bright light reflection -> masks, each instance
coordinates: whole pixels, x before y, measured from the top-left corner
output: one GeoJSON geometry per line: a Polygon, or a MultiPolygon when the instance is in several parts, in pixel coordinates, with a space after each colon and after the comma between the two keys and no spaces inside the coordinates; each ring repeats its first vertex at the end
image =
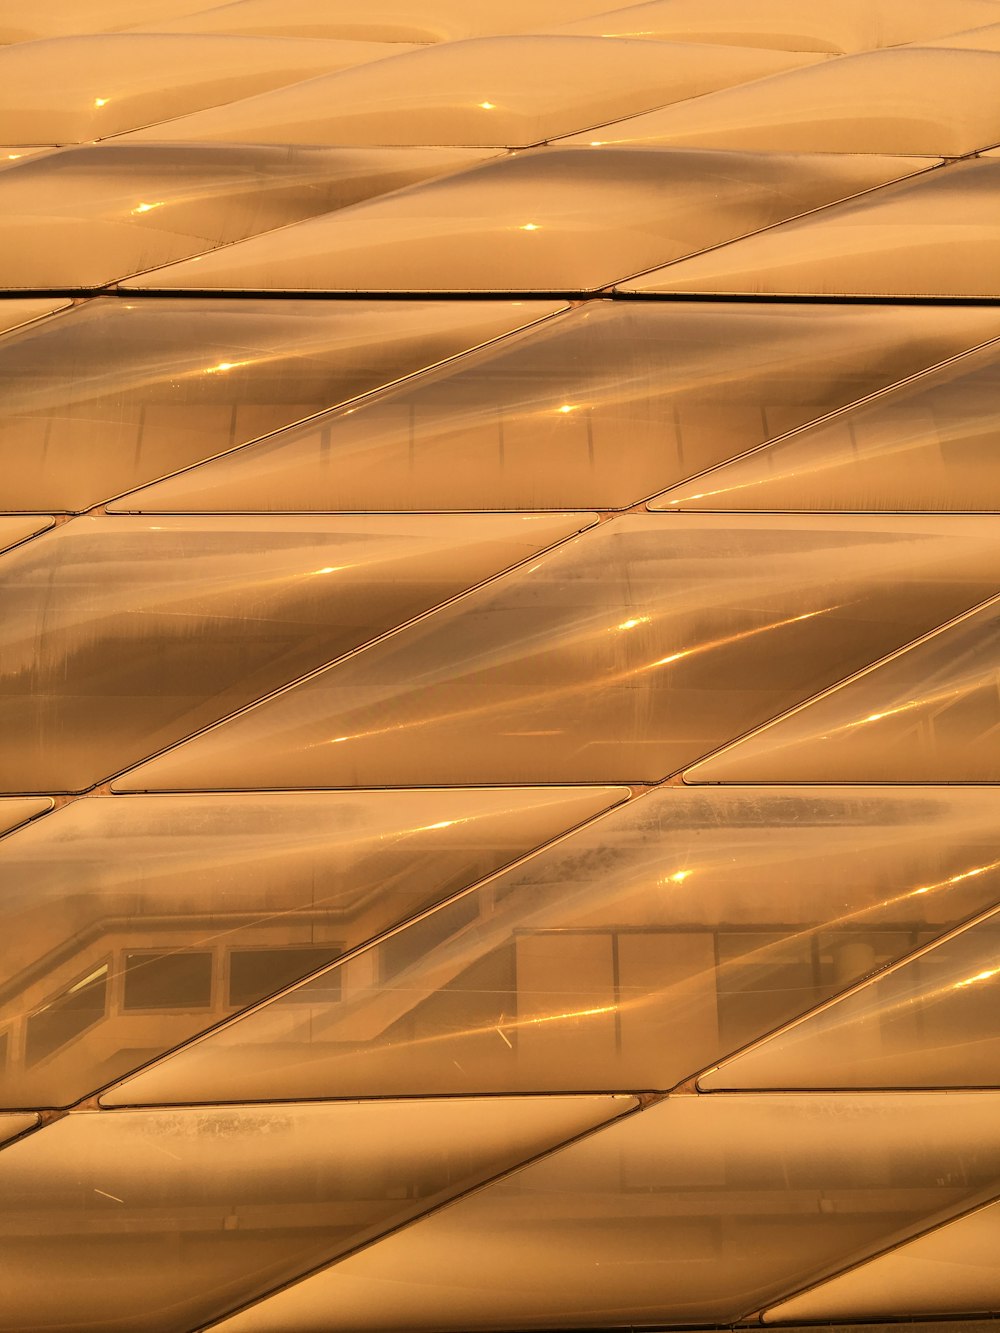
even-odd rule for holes
{"type": "Polygon", "coordinates": [[[913,891],[916,896],[947,885],[958,883],[983,874],[990,870],[998,869],[1000,862],[993,862],[985,865],[976,867],[936,883],[918,888],[913,891]]]}
{"type": "Polygon", "coordinates": [[[520,1018],[514,1022],[509,1023],[508,1026],[517,1027],[558,1022],[569,1019],[600,1015],[615,1012],[616,1005],[603,1006],[558,1013],[532,1018],[520,1018]]]}
{"type": "Polygon", "coordinates": [[[986,970],[967,979],[956,983],[954,989],[966,987],[982,981],[988,980],[1000,973],[1000,968],[986,970]]]}
{"type": "Polygon", "coordinates": [[[567,404],[563,404],[557,409],[560,414],[568,414],[575,410],[575,405],[567,404]]]}
{"type": "Polygon", "coordinates": [[[204,373],[209,374],[223,373],[235,368],[237,368],[250,364],[250,362],[246,360],[237,362],[222,361],[213,366],[206,367],[204,373]]]}
{"type": "Polygon", "coordinates": [[[758,635],[824,614],[838,608],[834,605],[820,610],[806,613],[725,636],[677,652],[648,664],[644,669],[650,669],[665,665],[720,647],[745,640],[758,635]]]}
{"type": "Polygon", "coordinates": [[[152,203],[144,202],[139,203],[132,211],[133,214],[141,214],[149,212],[158,207],[163,206],[163,201],[157,201],[152,203]]]}
{"type": "Polygon", "coordinates": [[[629,630],[641,624],[649,622],[651,617],[644,615],[627,619],[618,625],[617,629],[621,631],[629,630]]]}
{"type": "Polygon", "coordinates": [[[537,224],[532,223],[528,223],[522,225],[520,229],[528,232],[532,232],[538,230],[537,224]]]}
{"type": "Polygon", "coordinates": [[[495,109],[495,104],[488,101],[485,101],[478,104],[482,109],[487,110],[495,109]]]}
{"type": "Polygon", "coordinates": [[[102,107],[106,105],[109,99],[98,97],[94,99],[94,105],[97,107],[102,107]]]}

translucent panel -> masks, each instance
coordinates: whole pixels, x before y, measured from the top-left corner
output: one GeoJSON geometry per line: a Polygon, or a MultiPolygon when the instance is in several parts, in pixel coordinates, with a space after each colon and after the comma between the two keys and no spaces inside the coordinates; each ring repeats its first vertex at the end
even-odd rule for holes
{"type": "Polygon", "coordinates": [[[668,1088],[796,1016],[1000,899],[1000,843],[996,793],[946,789],[916,794],[831,788],[784,793],[675,790],[645,795],[308,983],[103,1095],[105,1104],[238,1100],[250,1094],[295,1097],[617,1088],[668,1088]]]}
{"type": "Polygon", "coordinates": [[[0,1328],[13,1333],[38,1333],[59,1325],[103,1333],[170,1333],[194,1327],[403,1221],[629,1108],[631,1098],[581,1098],[252,1107],[72,1114],[0,1152],[0,1189],[3,1193],[0,1328]]]}
{"type": "Polygon", "coordinates": [[[1000,295],[1000,229],[994,204],[1000,177],[1000,159],[985,158],[955,163],[818,214],[622,284],[622,291],[884,296],[891,295],[979,297],[1000,295]]]}
{"type": "Polygon", "coordinates": [[[545,548],[586,524],[588,515],[544,517],[496,516],[477,518],[169,518],[154,524],[126,517],[78,519],[5,558],[0,611],[8,676],[0,704],[0,731],[8,742],[0,761],[0,789],[14,793],[83,789],[545,548]]]}
{"type": "Polygon", "coordinates": [[[425,47],[368,68],[351,70],[199,113],[142,132],[130,138],[316,144],[425,144],[522,146],[808,63],[817,57],[712,46],[681,45],[672,47],[646,42],[607,42],[597,36],[494,37],[425,47]]]}
{"type": "Polygon", "coordinates": [[[541,790],[446,791],[82,799],[0,845],[0,872],[9,888],[3,900],[1,1026],[8,1034],[8,1057],[0,1066],[0,1101],[12,1106],[69,1104],[219,1021],[329,963],[342,954],[484,877],[622,799],[617,789],[557,788],[541,790]],[[86,1026],[66,1017],[65,996],[104,965],[101,1004],[90,1004],[86,1026]]]}
{"type": "MultiPolygon", "coordinates": [[[[1000,942],[1000,918],[993,916],[872,980],[868,984],[698,1080],[700,1089],[739,1088],[937,1087],[986,1086],[1000,1084],[1000,967],[996,966],[1000,942]]],[[[982,873],[996,874],[992,863],[982,873]]]]}
{"type": "Polygon", "coordinates": [[[50,798],[23,798],[0,799],[0,834],[4,834],[17,828],[40,814],[51,810],[54,803],[50,798]]]}
{"type": "Polygon", "coordinates": [[[96,139],[385,56],[390,51],[376,43],[298,41],[236,37],[153,35],[78,36],[14,44],[0,51],[0,141],[29,144],[75,143],[96,139]]]}
{"type": "MultiPolygon", "coordinates": [[[[143,23],[142,27],[158,31],[215,32],[345,38],[389,42],[433,42],[538,30],[540,18],[548,25],[560,24],[601,10],[608,0],[546,0],[542,14],[536,0],[477,0],[473,6],[466,0],[379,0],[360,9],[355,0],[324,0],[321,6],[314,0],[240,0],[236,3],[198,7],[197,12],[170,20],[143,23]]],[[[986,21],[981,0],[973,0],[963,26],[986,21]]]]}
{"type": "Polygon", "coordinates": [[[128,775],[117,784],[121,790],[362,785],[658,780],[983,600],[998,589],[1000,529],[992,518],[628,516],[603,525],[552,555],[313,678],[128,775]]]}
{"type": "Polygon", "coordinates": [[[336,302],[201,298],[148,300],[98,297],[68,314],[0,342],[0,502],[6,509],[82,509],[391,382],[561,309],[551,302],[336,302]]]}
{"type": "Polygon", "coordinates": [[[1000,1246],[1000,1203],[994,1202],[933,1230],[766,1311],[765,1321],[894,1318],[908,1315],[945,1315],[995,1311],[1000,1305],[1000,1271],[995,1260],[1000,1246]]]}
{"type": "MultiPolygon", "coordinates": [[[[1000,412],[1000,347],[995,346],[967,355],[818,425],[814,425],[699,478],[661,498],[651,507],[724,510],[1000,510],[1000,479],[997,474],[997,417],[1000,412]]],[[[866,321],[868,309],[855,317],[866,321]]]]}
{"type": "Polygon", "coordinates": [[[64,299],[54,299],[39,298],[35,299],[10,299],[0,302],[0,333],[5,333],[22,325],[30,323],[58,310],[65,308],[71,303],[64,299]]]}
{"type": "Polygon", "coordinates": [[[127,288],[396,291],[580,291],[598,288],[626,275],[736,237],[914,171],[923,160],[901,158],[757,155],[734,153],[597,148],[542,149],[506,157],[455,177],[296,228],[130,280],[127,288]]]}
{"type": "Polygon", "coordinates": [[[690,769],[684,779],[695,782],[735,781],[1000,782],[1000,750],[996,744],[1000,721],[1000,601],[994,600],[981,610],[908,648],[718,755],[690,769]]]}
{"type": "Polygon", "coordinates": [[[51,516],[23,517],[2,515],[0,519],[0,550],[6,550],[50,528],[55,520],[51,516]]]}
{"type": "Polygon", "coordinates": [[[1000,112],[994,92],[1000,75],[1000,54],[981,51],[947,51],[930,48],[899,48],[859,55],[777,75],[746,87],[725,89],[686,104],[644,114],[569,140],[618,144],[659,145],[786,152],[901,153],[956,157],[1000,140],[1000,112]]]}
{"type": "Polygon", "coordinates": [[[98,287],[115,279],[338,208],[483,159],[483,153],[472,150],[316,149],[252,145],[105,144],[72,148],[27,159],[0,173],[0,213],[3,217],[0,288],[98,287]]]}
{"type": "Polygon", "coordinates": [[[29,1113],[22,1113],[18,1114],[0,1114],[0,1144],[3,1144],[37,1125],[39,1119],[37,1115],[29,1113]]]}
{"type": "Polygon", "coordinates": [[[800,0],[736,0],[651,0],[647,3],[614,9],[566,25],[567,30],[609,36],[627,36],[703,42],[709,41],[796,50],[808,50],[839,54],[930,38],[1000,19],[1000,7],[992,0],[951,0],[944,6],[937,0],[842,0],[836,7],[803,5],[800,0]]]}
{"type": "Polygon", "coordinates": [[[778,305],[589,302],[558,321],[392,389],[126,497],[113,507],[141,511],[210,511],[549,508],[567,504],[608,508],[633,504],[675,478],[690,476],[733,453],[827,413],[1000,331],[1000,312],[985,307],[922,310],[881,307],[778,305]]]}
{"type": "Polygon", "coordinates": [[[995,1129],[999,1099],[987,1095],[879,1097],[861,1095],[826,1098],[722,1096],[674,1099],[632,1116],[441,1211],[217,1326],[226,1333],[313,1333],[342,1330],[394,1333],[596,1327],[727,1322],[746,1315],[828,1266],[866,1253],[992,1183],[1000,1167],[995,1129]]]}

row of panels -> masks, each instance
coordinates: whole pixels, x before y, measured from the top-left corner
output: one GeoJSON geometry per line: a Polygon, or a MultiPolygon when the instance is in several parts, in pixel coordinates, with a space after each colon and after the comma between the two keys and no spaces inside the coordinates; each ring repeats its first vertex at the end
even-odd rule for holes
{"type": "Polygon", "coordinates": [[[210,34],[124,34],[65,38],[0,46],[0,144],[44,148],[117,137],[146,142],[317,145],[437,145],[515,149],[552,140],[789,152],[881,153],[960,157],[1000,142],[1000,112],[992,95],[1000,62],[1000,8],[993,6],[993,22],[960,34],[850,56],[717,42],[665,42],[650,34],[610,37],[574,32],[482,37],[430,45],[210,34]]]}
{"type": "MultiPolygon", "coordinates": [[[[13,795],[81,791],[110,780],[116,792],[595,782],[655,783],[682,771],[690,781],[997,781],[1000,525],[994,515],[859,516],[627,514],[602,522],[593,513],[509,515],[81,517],[51,529],[0,556],[5,681],[0,700],[0,791],[13,795]]],[[[38,520],[9,519],[16,533],[38,520]]]]}
{"type": "Polygon", "coordinates": [[[995,298],[999,236],[993,203],[1000,165],[996,151],[942,165],[935,158],[823,153],[780,153],[608,145],[549,147],[498,156],[483,148],[296,148],[215,144],[107,144],[6,156],[18,159],[0,171],[0,205],[4,213],[0,286],[5,291],[88,291],[118,283],[124,292],[426,293],[590,293],[613,289],[620,295],[995,298]]]}
{"type": "Polygon", "coordinates": [[[946,7],[937,0],[842,0],[835,10],[805,8],[796,0],[759,0],[750,9],[740,0],[656,0],[609,8],[606,0],[547,0],[541,8],[535,0],[481,0],[472,8],[461,0],[374,0],[361,15],[352,0],[327,0],[320,9],[313,0],[238,0],[221,6],[201,0],[145,0],[141,23],[130,0],[92,0],[83,13],[74,0],[38,0],[29,13],[5,14],[0,29],[0,43],[12,43],[80,33],[135,32],[307,37],[385,42],[436,43],[500,34],[564,31],[593,35],[726,44],[836,54],[937,39],[1000,21],[998,0],[950,0],[946,7]]]}
{"type": "MultiPolygon", "coordinates": [[[[6,290],[90,290],[118,282],[130,290],[236,290],[392,292],[596,291],[815,210],[914,175],[935,204],[940,174],[950,199],[974,214],[981,185],[999,169],[994,157],[940,165],[939,157],[588,145],[541,147],[518,153],[467,147],[323,147],[268,144],[116,142],[44,151],[12,151],[0,173],[0,207],[3,213],[0,289],[6,290]]],[[[983,213],[984,245],[990,244],[992,214],[983,213]]]]}
{"type": "Polygon", "coordinates": [[[79,1312],[73,1328],[160,1333],[205,1326],[241,1333],[519,1329],[662,1324],[729,1323],[765,1310],[765,1322],[988,1311],[997,1299],[997,1095],[981,1094],[753,1095],[669,1098],[641,1111],[628,1097],[461,1099],[77,1113],[15,1141],[0,1152],[0,1183],[4,1196],[1,1329],[37,1333],[64,1322],[67,1305],[79,1312]]]}
{"type": "MultiPolygon", "coordinates": [[[[159,513],[622,509],[647,501],[660,510],[853,511],[986,511],[999,507],[994,423],[1000,408],[1000,315],[993,306],[919,307],[590,300],[572,308],[558,301],[418,301],[99,297],[73,304],[56,298],[2,300],[0,348],[0,511],[53,514],[107,506],[114,511],[159,513]]],[[[7,521],[4,545],[21,539],[7,521]]]]}
{"type": "Polygon", "coordinates": [[[105,1088],[103,1106],[283,1099],[673,1088],[701,1074],[700,1090],[996,1086],[1000,1031],[996,1003],[1000,846],[995,788],[665,788],[629,799],[627,788],[568,788],[96,797],[45,814],[45,802],[0,801],[6,823],[37,816],[0,840],[0,872],[10,887],[3,902],[0,1106],[69,1106],[105,1088]]]}

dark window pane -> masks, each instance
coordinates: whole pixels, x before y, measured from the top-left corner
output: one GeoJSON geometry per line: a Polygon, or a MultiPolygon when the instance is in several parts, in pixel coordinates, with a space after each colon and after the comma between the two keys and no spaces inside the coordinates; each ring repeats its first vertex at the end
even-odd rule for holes
{"type": "Polygon", "coordinates": [[[126,961],[124,1009],[182,1009],[207,1007],[211,1004],[212,953],[173,952],[169,953],[127,953],[126,961]]]}
{"type": "MultiPolygon", "coordinates": [[[[317,947],[277,948],[240,950],[230,953],[229,1004],[235,1006],[246,1006],[278,990],[334,960],[340,951],[336,946],[328,945],[317,947]]],[[[335,984],[339,995],[340,978],[338,973],[327,979],[326,989],[335,984]]]]}
{"type": "Polygon", "coordinates": [[[71,1041],[89,1027],[104,1017],[106,1008],[108,969],[106,964],[83,978],[27,1020],[25,1061],[30,1066],[71,1041]]]}

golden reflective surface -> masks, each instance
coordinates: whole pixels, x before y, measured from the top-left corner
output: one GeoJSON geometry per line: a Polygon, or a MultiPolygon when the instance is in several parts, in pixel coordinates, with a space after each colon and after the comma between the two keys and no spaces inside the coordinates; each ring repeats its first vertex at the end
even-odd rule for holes
{"type": "Polygon", "coordinates": [[[376,1330],[385,1333],[523,1329],[657,1323],[728,1322],[751,1314],[778,1292],[800,1285],[825,1268],[864,1254],[994,1184],[1000,1166],[995,1131],[998,1098],[989,1095],[833,1096],[719,1096],[702,1099],[682,1097],[639,1113],[461,1201],[218,1326],[227,1333],[318,1333],[322,1330],[376,1330]]]}
{"type": "Polygon", "coordinates": [[[0,1152],[0,1189],[3,1193],[0,1328],[13,1333],[42,1333],[73,1309],[77,1329],[166,1333],[203,1324],[252,1294],[261,1292],[586,1129],[610,1119],[635,1105],[629,1097],[549,1099],[202,1108],[193,1116],[158,1110],[112,1114],[77,1112],[0,1152]],[[114,1270],[116,1281],[102,1280],[102,1271],[114,1270]]]}
{"type": "MultiPolygon", "coordinates": [[[[1000,1022],[997,1015],[1000,968],[995,966],[1000,938],[1000,918],[994,916],[877,976],[861,988],[699,1079],[699,1088],[706,1091],[722,1088],[792,1088],[995,1086],[1000,1080],[1000,1022]]],[[[976,875],[993,873],[993,864],[961,873],[976,875]]]]}
{"type": "Polygon", "coordinates": [[[389,52],[379,44],[212,36],[169,36],[124,34],[80,35],[39,42],[15,43],[0,50],[0,142],[29,144],[65,144],[90,141],[340,69],[386,56],[389,52]]]}
{"type": "MultiPolygon", "coordinates": [[[[67,1105],[418,913],[613,805],[623,794],[612,788],[553,788],[542,790],[442,791],[88,799],[70,805],[0,844],[0,874],[9,887],[3,902],[0,1103],[14,1105],[67,1105]]],[[[51,801],[0,801],[0,830],[20,824],[51,801]]]]}
{"type": "Polygon", "coordinates": [[[987,606],[870,669],[765,729],[689,770],[684,779],[693,782],[785,782],[808,781],[919,782],[1000,782],[1000,754],[996,745],[1000,719],[1000,643],[1000,604],[992,600],[987,606]]]}
{"type": "Polygon", "coordinates": [[[1000,296],[997,257],[1000,252],[1000,231],[994,202],[1000,171],[998,158],[987,155],[974,160],[952,163],[900,184],[718,250],[620,285],[622,291],[772,294],[955,297],[1000,296]]]}
{"type": "Polygon", "coordinates": [[[520,147],[808,63],[820,57],[796,53],[688,45],[670,47],[648,42],[607,42],[598,37],[537,35],[529,37],[493,37],[418,48],[377,66],[341,73],[190,116],[128,136],[132,139],[168,138],[175,141],[324,144],[434,144],[520,147]]]}
{"type": "Polygon", "coordinates": [[[588,291],[926,168],[929,159],[903,157],[755,154],[658,149],[576,147],[541,149],[507,156],[447,180],[315,220],[311,224],[129,279],[121,285],[128,290],[318,290],[427,292],[588,291]]]}
{"type": "Polygon", "coordinates": [[[104,1094],[103,1105],[239,1100],[251,1094],[296,1097],[570,1090],[582,1088],[667,1088],[775,1028],[996,902],[1000,894],[999,794],[988,790],[942,788],[920,793],[832,788],[773,793],[672,788],[640,797],[342,964],[104,1094]]]}
{"type": "Polygon", "coordinates": [[[285,148],[266,145],[107,144],[85,145],[29,158],[0,173],[0,287],[11,289],[52,288],[92,288],[253,235],[352,204],[425,178],[465,167],[483,157],[467,149],[434,150],[285,148]]]}
{"type": "Polygon", "coordinates": [[[1000,140],[1000,111],[993,93],[1000,73],[1000,52],[896,48],[826,62],[706,96],[686,104],[653,111],[570,139],[574,142],[739,149],[769,152],[900,153],[953,157],[988,147],[1000,140]]]}
{"type": "MultiPolygon", "coordinates": [[[[602,507],[634,504],[678,478],[689,477],[765,440],[825,415],[1000,332],[1000,314],[989,308],[897,309],[691,303],[589,303],[520,336],[118,500],[111,508],[144,511],[469,510],[557,508],[565,504],[602,507]]],[[[968,375],[929,389],[928,427],[936,420],[936,405],[977,404],[965,431],[969,443],[947,475],[982,500],[992,482],[992,369],[973,398],[968,375]]],[[[920,486],[924,471],[894,468],[895,453],[860,474],[883,481],[887,509],[901,507],[896,499],[905,485],[920,486]]],[[[688,498],[700,481],[680,492],[684,508],[776,508],[780,505],[730,503],[721,477],[702,504],[688,498]]],[[[943,459],[933,481],[939,485],[972,408],[957,420],[947,443],[935,434],[943,459]]],[[[791,455],[796,499],[800,473],[809,467],[813,436],[791,455]]],[[[777,445],[756,465],[763,474],[766,496],[775,484],[777,445]]],[[[830,466],[817,461],[815,490],[826,495],[830,466]]],[[[161,328],[171,311],[187,308],[166,298],[161,328]]],[[[254,366],[252,383],[260,384],[261,370],[254,366]]]]}
{"type": "Polygon", "coordinates": [[[116,780],[116,790],[178,790],[367,785],[659,780],[996,593],[1000,579],[1000,527],[989,517],[646,515],[618,517],[538,561],[116,780]]]}
{"type": "Polygon", "coordinates": [[[995,1260],[1000,1240],[1000,1203],[992,1203],[934,1230],[766,1311],[765,1321],[891,1318],[902,1308],[924,1315],[946,1315],[956,1311],[990,1313],[1000,1304],[1000,1277],[995,1260]]]}
{"type": "Polygon", "coordinates": [[[84,509],[431,366],[564,309],[560,303],[544,301],[435,303],[320,302],[165,298],[154,303],[118,298],[93,298],[65,314],[0,340],[0,502],[7,509],[84,509]]]}
{"type": "Polygon", "coordinates": [[[687,1328],[978,1317],[996,1307],[998,878],[1000,530],[996,481],[1000,0],[650,0],[613,9],[591,0],[39,0],[0,19],[0,1333],[262,1333],[687,1328]]]}
{"type": "MultiPolygon", "coordinates": [[[[712,510],[927,510],[1000,510],[1000,478],[997,471],[996,417],[1000,406],[1000,348],[993,344],[877,396],[873,401],[837,414],[832,420],[801,429],[786,439],[728,464],[654,501],[650,508],[712,510]]],[[[868,322],[868,310],[858,319],[868,322]]]]}
{"type": "Polygon", "coordinates": [[[81,790],[395,627],[576,532],[592,520],[585,515],[427,518],[166,517],[156,522],[125,517],[82,517],[4,557],[0,597],[5,678],[0,704],[0,729],[7,743],[0,755],[0,792],[81,790]]]}

